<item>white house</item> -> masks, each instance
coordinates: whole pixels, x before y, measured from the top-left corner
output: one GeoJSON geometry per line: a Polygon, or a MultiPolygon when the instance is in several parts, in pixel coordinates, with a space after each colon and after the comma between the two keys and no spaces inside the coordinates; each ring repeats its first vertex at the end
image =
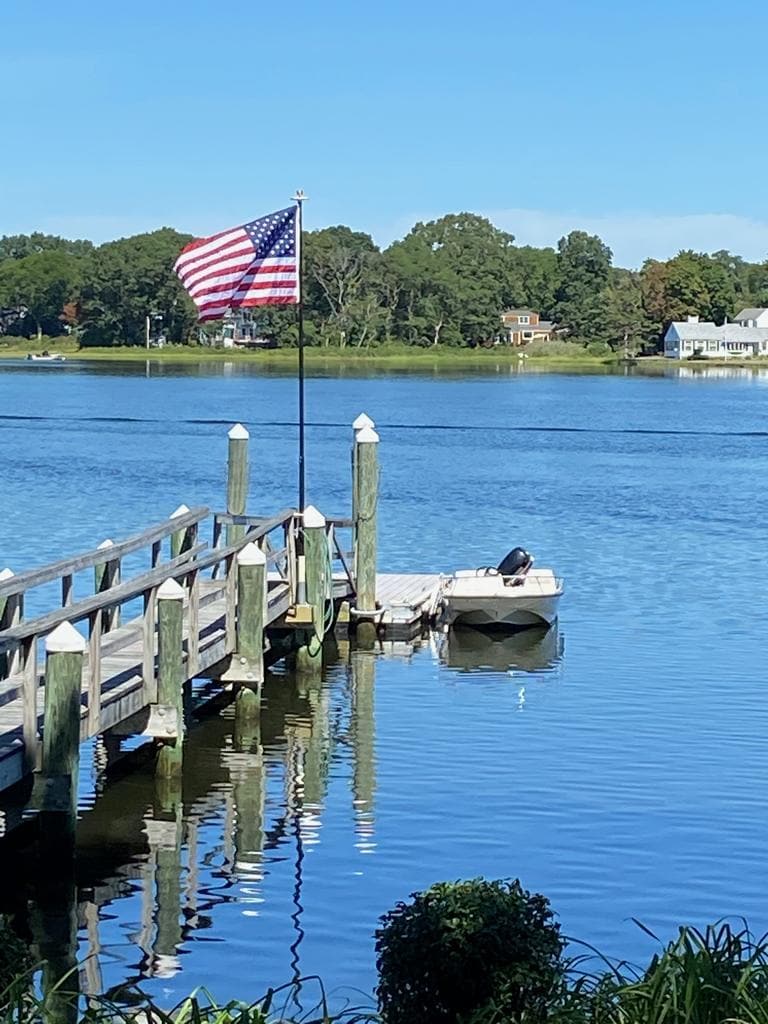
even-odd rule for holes
{"type": "Polygon", "coordinates": [[[696,316],[689,316],[686,321],[671,322],[664,338],[664,355],[669,358],[682,359],[693,357],[721,359],[734,358],[749,358],[757,356],[768,356],[768,309],[743,309],[733,322],[718,326],[712,322],[702,321],[696,316]]]}
{"type": "Polygon", "coordinates": [[[764,308],[747,308],[740,311],[735,318],[733,322],[745,327],[768,329],[768,309],[764,308]]]}

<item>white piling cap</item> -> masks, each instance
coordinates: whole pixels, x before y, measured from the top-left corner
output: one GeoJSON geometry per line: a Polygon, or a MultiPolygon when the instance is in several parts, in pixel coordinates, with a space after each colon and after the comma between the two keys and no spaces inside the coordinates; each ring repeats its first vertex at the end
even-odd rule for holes
{"type": "Polygon", "coordinates": [[[375,427],[375,422],[365,413],[361,413],[354,421],[352,425],[354,430],[357,431],[361,430],[367,427],[371,428],[375,427]]]}
{"type": "Polygon", "coordinates": [[[86,642],[82,635],[68,622],[64,622],[54,629],[46,639],[45,645],[46,653],[84,653],[86,642]]]}
{"type": "Polygon", "coordinates": [[[357,432],[355,435],[355,440],[357,444],[366,443],[379,443],[379,435],[370,427],[365,427],[357,432]]]}
{"type": "Polygon", "coordinates": [[[186,514],[190,511],[189,507],[186,504],[182,503],[175,511],[170,514],[169,519],[177,518],[186,514]]]}
{"type": "Polygon", "coordinates": [[[250,542],[241,549],[236,558],[237,564],[246,566],[251,565],[266,565],[266,555],[258,545],[254,542],[250,542]]]}
{"type": "Polygon", "coordinates": [[[184,596],[184,590],[176,580],[169,578],[160,586],[157,592],[157,598],[160,600],[183,600],[184,596]]]}
{"type": "Polygon", "coordinates": [[[326,518],[320,513],[316,507],[310,505],[305,508],[303,514],[303,524],[305,528],[324,528],[326,525],[326,518]]]}
{"type": "Polygon", "coordinates": [[[0,571],[0,581],[4,581],[13,577],[14,575],[13,571],[7,567],[0,571]]]}
{"type": "Polygon", "coordinates": [[[97,546],[97,550],[107,549],[115,545],[111,539],[107,538],[97,546]]]}
{"type": "Polygon", "coordinates": [[[250,435],[248,431],[241,423],[238,423],[232,427],[228,433],[228,438],[231,440],[248,440],[250,435]]]}

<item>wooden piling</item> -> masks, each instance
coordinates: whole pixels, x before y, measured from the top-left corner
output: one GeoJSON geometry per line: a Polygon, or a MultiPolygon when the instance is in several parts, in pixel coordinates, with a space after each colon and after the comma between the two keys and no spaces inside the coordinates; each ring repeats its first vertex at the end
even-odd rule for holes
{"type": "Polygon", "coordinates": [[[237,558],[237,648],[231,659],[230,675],[236,672],[241,685],[236,698],[236,718],[243,721],[250,718],[258,718],[260,707],[260,689],[263,679],[264,628],[266,615],[267,597],[266,556],[256,543],[250,543],[239,552],[237,558]]]}
{"type": "MultiPolygon", "coordinates": [[[[357,514],[359,498],[358,489],[357,444],[356,440],[353,439],[351,459],[352,473],[352,519],[354,524],[357,519],[357,514]]],[[[367,428],[374,429],[375,425],[374,421],[365,413],[361,413],[353,422],[352,426],[355,435],[360,431],[367,428]]]]}
{"type": "MultiPolygon", "coordinates": [[[[232,427],[228,434],[227,512],[233,515],[244,515],[246,510],[248,487],[248,455],[249,433],[243,425],[239,423],[232,427]]],[[[235,543],[244,536],[245,527],[232,525],[227,528],[227,545],[235,543]]]]}
{"type": "Polygon", "coordinates": [[[325,615],[327,601],[333,597],[329,592],[332,582],[329,576],[328,564],[329,560],[326,530],[326,520],[314,506],[308,506],[303,515],[303,532],[304,564],[306,580],[306,602],[312,607],[313,625],[312,630],[307,630],[297,654],[296,666],[299,671],[313,671],[321,665],[322,643],[325,632],[325,615]]]}
{"type": "Polygon", "coordinates": [[[85,640],[68,621],[60,625],[48,636],[45,644],[46,656],[45,679],[45,726],[43,736],[43,770],[45,784],[40,823],[43,846],[48,848],[65,846],[73,853],[77,806],[80,743],[81,689],[85,640]]]}
{"type": "MultiPolygon", "coordinates": [[[[108,560],[94,566],[94,593],[102,593],[120,584],[120,559],[108,560]]],[[[120,607],[116,606],[104,612],[103,631],[107,632],[117,628],[120,622],[120,607]]],[[[111,539],[107,539],[98,546],[98,550],[108,550],[115,545],[111,539]]]]}
{"type": "Polygon", "coordinates": [[[184,717],[183,710],[183,688],[184,682],[182,638],[183,608],[184,589],[174,580],[168,579],[159,587],[157,595],[158,643],[157,698],[159,706],[164,709],[169,720],[175,719],[175,741],[162,741],[158,751],[156,770],[158,776],[171,776],[181,772],[183,756],[184,717]]]}
{"type": "Polygon", "coordinates": [[[358,634],[375,633],[376,589],[377,554],[377,510],[379,479],[378,450],[379,436],[370,426],[356,432],[355,438],[358,500],[354,524],[355,538],[355,552],[356,620],[358,624],[358,634]]]}

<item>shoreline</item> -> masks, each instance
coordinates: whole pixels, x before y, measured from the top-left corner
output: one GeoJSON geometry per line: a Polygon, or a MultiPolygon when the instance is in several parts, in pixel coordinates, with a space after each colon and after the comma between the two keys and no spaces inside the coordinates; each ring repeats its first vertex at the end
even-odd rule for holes
{"type": "MultiPolygon", "coordinates": [[[[503,364],[512,369],[563,372],[583,370],[615,370],[623,367],[620,356],[612,357],[585,355],[578,358],[546,355],[522,357],[517,349],[443,349],[439,351],[403,346],[369,350],[305,347],[305,360],[309,367],[393,368],[398,370],[443,368],[448,369],[491,369],[503,364]]],[[[79,349],[67,342],[57,345],[49,339],[44,345],[0,346],[0,362],[25,360],[28,354],[39,354],[44,350],[59,352],[69,361],[110,362],[204,363],[239,363],[268,368],[293,368],[297,359],[297,348],[285,348],[254,351],[183,346],[173,346],[148,350],[138,346],[91,348],[79,349]]],[[[651,371],[684,366],[690,369],[719,368],[768,368],[768,358],[692,360],[671,360],[661,356],[644,356],[628,367],[635,371],[651,371]]]]}

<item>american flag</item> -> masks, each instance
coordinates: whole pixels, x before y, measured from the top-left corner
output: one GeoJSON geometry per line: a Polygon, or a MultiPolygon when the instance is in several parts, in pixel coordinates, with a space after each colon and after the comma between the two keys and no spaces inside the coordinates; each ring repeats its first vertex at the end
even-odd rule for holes
{"type": "Polygon", "coordinates": [[[186,245],[173,268],[198,309],[200,322],[219,319],[231,309],[273,304],[295,304],[299,302],[300,287],[298,265],[297,208],[294,206],[207,238],[196,240],[186,245]]]}

